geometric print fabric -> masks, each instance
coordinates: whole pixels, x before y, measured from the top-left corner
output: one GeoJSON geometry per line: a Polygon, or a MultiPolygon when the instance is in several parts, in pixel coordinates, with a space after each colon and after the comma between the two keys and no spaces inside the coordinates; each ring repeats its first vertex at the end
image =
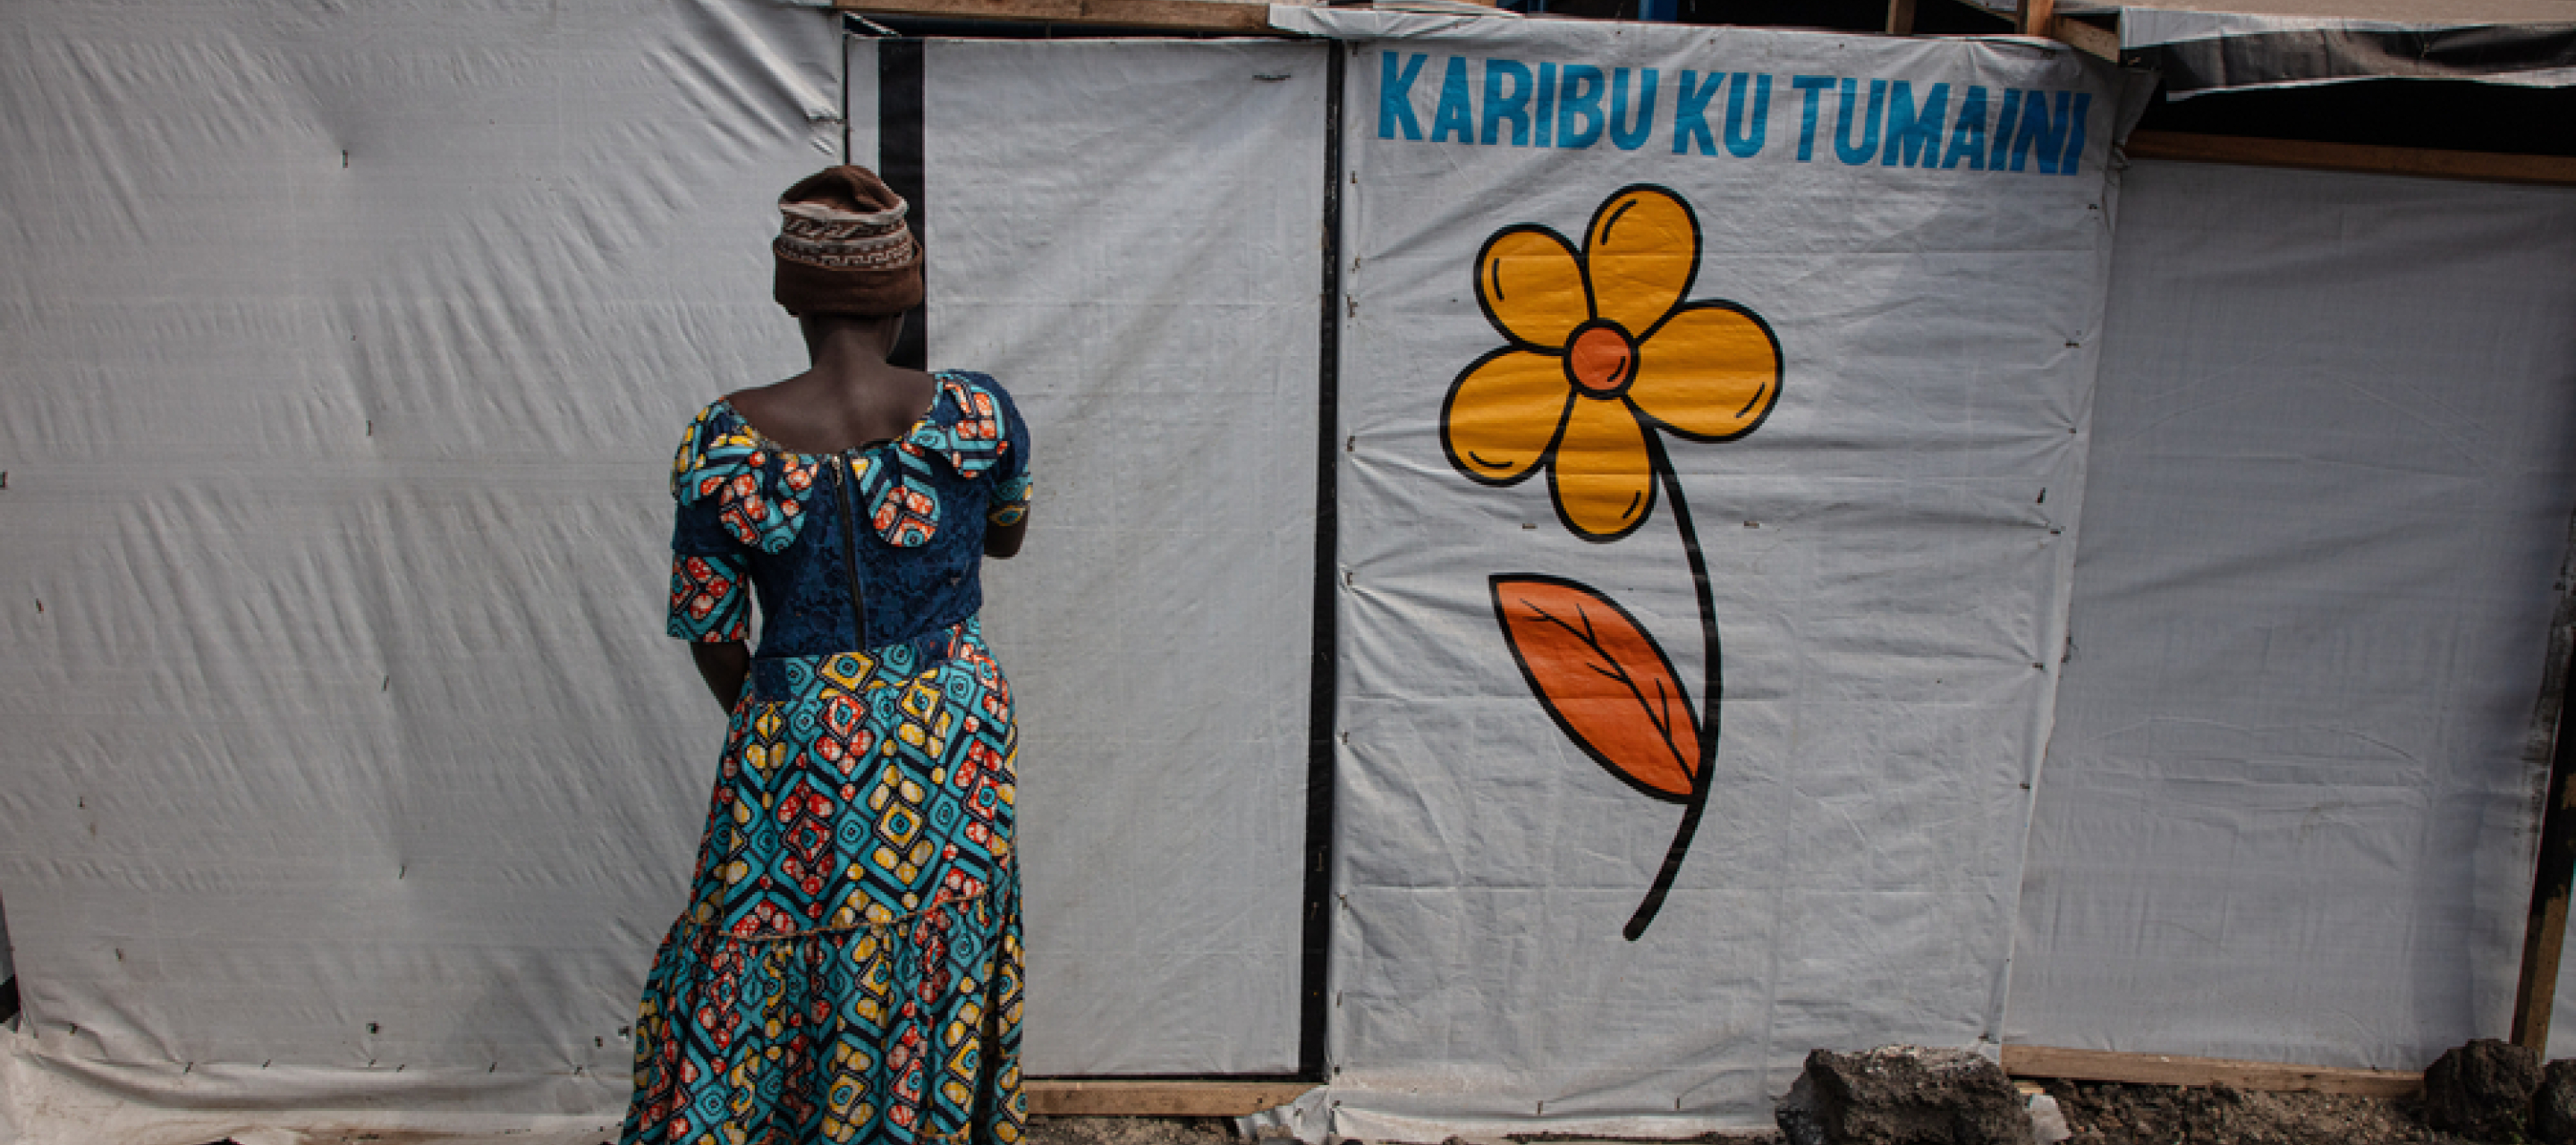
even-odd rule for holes
{"type": "Polygon", "coordinates": [[[636,1084],[624,1140],[636,1143],[1018,1140],[1024,1117],[1017,1066],[1021,955],[1013,839],[1016,734],[1008,687],[975,621],[984,525],[1025,510],[1027,437],[1001,387],[978,373],[942,372],[939,399],[901,438],[829,456],[798,455],[765,438],[721,398],[698,412],[675,457],[670,634],[707,643],[745,639],[755,598],[765,615],[745,692],[732,712],[687,905],[659,948],[639,1012],[636,1084]]]}
{"type": "Polygon", "coordinates": [[[962,1141],[963,1137],[1016,1143],[1026,1114],[1017,1083],[1020,957],[1017,870],[1012,858],[1016,734],[1007,685],[971,618],[929,639],[839,655],[764,659],[733,715],[688,906],[659,949],[638,1018],[636,1091],[624,1142],[962,1141]]]}
{"type": "MultiPolygon", "coordinates": [[[[888,543],[901,547],[919,547],[935,536],[942,507],[929,480],[929,457],[938,456],[959,474],[973,479],[994,466],[1007,448],[1005,422],[996,400],[964,374],[939,374],[945,404],[953,409],[953,417],[922,418],[894,443],[890,462],[872,460],[859,474],[861,500],[872,525],[888,543]]],[[[1025,501],[1024,489],[1014,498],[998,498],[998,502],[1025,501]]]]}
{"type": "Polygon", "coordinates": [[[733,936],[784,936],[807,930],[885,923],[928,906],[980,896],[1009,857],[1015,793],[1010,757],[1017,741],[1007,684],[971,617],[932,640],[835,655],[767,659],[733,718],[693,882],[689,919],[733,936]]]}
{"type": "Polygon", "coordinates": [[[897,924],[809,934],[791,939],[738,939],[681,920],[667,937],[648,977],[637,1025],[636,1095],[621,1140],[628,1145],[804,1145],[811,1142],[1019,1143],[1027,1117],[1018,1072],[1022,964],[1015,870],[989,895],[915,915],[897,924]]]}

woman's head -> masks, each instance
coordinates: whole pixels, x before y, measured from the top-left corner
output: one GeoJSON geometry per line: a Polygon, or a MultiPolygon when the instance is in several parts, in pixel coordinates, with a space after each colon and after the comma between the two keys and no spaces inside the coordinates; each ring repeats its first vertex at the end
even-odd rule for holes
{"type": "Polygon", "coordinates": [[[905,220],[909,205],[870,170],[846,164],[825,170],[793,184],[781,197],[782,231],[772,245],[775,259],[774,300],[796,315],[899,315],[919,304],[923,296],[922,253],[905,220]]]}

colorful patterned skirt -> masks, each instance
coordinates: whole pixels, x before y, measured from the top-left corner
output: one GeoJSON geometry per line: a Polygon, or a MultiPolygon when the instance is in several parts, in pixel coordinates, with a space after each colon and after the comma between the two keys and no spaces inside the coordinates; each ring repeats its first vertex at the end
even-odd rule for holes
{"type": "Polygon", "coordinates": [[[621,1139],[627,1145],[803,1145],[810,1142],[1019,1142],[1026,1117],[1017,1068],[1022,974],[1017,871],[1011,851],[1015,732],[1006,684],[971,619],[912,642],[833,656],[756,659],[744,699],[735,709],[688,907],[664,939],[646,983],[636,1030],[636,1092],[621,1139]]]}

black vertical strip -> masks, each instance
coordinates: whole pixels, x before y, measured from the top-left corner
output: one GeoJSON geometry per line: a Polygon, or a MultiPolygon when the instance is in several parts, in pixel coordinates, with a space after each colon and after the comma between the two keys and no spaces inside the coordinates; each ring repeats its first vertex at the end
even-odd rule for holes
{"type": "MultiPolygon", "coordinates": [[[[877,40],[879,152],[877,162],[879,176],[910,204],[909,226],[924,252],[925,284],[932,271],[927,255],[928,239],[925,181],[923,107],[924,91],[924,41],[912,38],[886,38],[877,40]]],[[[899,340],[887,359],[892,365],[912,369],[926,369],[927,301],[907,313],[899,340]]]]}
{"type": "Polygon", "coordinates": [[[850,119],[850,98],[851,56],[859,37],[851,16],[845,14],[840,21],[843,47],[840,74],[840,91],[839,110],[842,125],[841,134],[840,163],[847,165],[855,162],[851,154],[852,126],[850,119]]]}
{"type": "Polygon", "coordinates": [[[1327,1028],[1331,1008],[1327,982],[1333,905],[1332,886],[1339,577],[1337,551],[1338,392],[1342,154],[1342,112],[1345,64],[1343,45],[1327,41],[1321,304],[1319,336],[1318,437],[1313,575],[1308,774],[1305,824],[1299,1073],[1308,1080],[1328,1081],[1327,1028]]]}

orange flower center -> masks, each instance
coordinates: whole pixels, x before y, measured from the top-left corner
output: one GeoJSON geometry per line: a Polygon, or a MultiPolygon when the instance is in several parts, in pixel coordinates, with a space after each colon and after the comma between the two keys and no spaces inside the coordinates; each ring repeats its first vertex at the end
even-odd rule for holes
{"type": "Polygon", "coordinates": [[[1633,380],[1636,372],[1636,348],[1628,333],[1614,321],[1595,319],[1579,328],[1568,345],[1565,368],[1570,381],[1578,389],[1599,399],[1620,396],[1633,380]]]}

